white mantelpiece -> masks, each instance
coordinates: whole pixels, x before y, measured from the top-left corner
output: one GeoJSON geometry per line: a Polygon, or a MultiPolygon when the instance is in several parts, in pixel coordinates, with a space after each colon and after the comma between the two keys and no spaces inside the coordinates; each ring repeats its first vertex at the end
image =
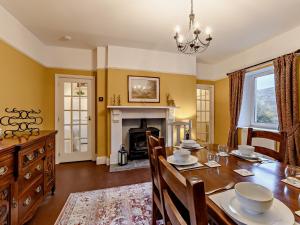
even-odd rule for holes
{"type": "Polygon", "coordinates": [[[123,119],[165,119],[165,130],[166,132],[165,137],[165,141],[167,146],[171,146],[171,139],[172,141],[171,134],[172,134],[171,129],[170,123],[175,121],[175,111],[176,107],[162,106],[107,106],[108,109],[110,109],[111,117],[111,131],[110,135],[111,145],[110,164],[118,164],[118,151],[122,143],[122,133],[123,119]]]}

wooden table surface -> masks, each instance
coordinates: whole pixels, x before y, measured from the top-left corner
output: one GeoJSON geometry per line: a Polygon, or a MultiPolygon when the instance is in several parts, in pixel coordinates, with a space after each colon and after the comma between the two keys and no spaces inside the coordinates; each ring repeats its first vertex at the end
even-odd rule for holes
{"type": "MultiPolygon", "coordinates": [[[[183,171],[180,173],[186,177],[196,176],[203,180],[205,184],[205,191],[209,191],[226,185],[231,182],[238,183],[238,182],[247,181],[262,185],[270,189],[274,193],[274,197],[281,201],[290,208],[293,213],[298,210],[300,210],[300,189],[293,187],[280,181],[285,178],[284,171],[286,165],[278,162],[272,163],[268,163],[257,165],[253,163],[236,157],[232,155],[228,157],[220,157],[219,163],[222,167],[212,168],[205,168],[183,171]],[[246,169],[253,172],[254,176],[243,177],[232,170],[236,169],[246,169]]],[[[223,211],[208,198],[207,197],[207,202],[209,214],[216,218],[218,223],[225,224],[235,224],[223,211]]],[[[205,149],[197,150],[192,150],[192,155],[197,156],[201,164],[207,162],[207,152],[212,151],[217,152],[217,145],[208,145],[205,149]]],[[[167,148],[167,155],[172,154],[173,150],[172,148],[167,148]]],[[[294,214],[296,222],[300,222],[300,217],[294,214]]]]}

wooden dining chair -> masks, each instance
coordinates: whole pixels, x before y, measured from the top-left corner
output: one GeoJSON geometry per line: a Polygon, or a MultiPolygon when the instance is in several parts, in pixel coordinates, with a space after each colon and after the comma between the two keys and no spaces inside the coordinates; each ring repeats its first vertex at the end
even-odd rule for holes
{"type": "Polygon", "coordinates": [[[157,160],[158,162],[158,156],[161,155],[166,158],[165,142],[163,137],[157,138],[153,136],[152,136],[150,131],[146,131],[147,142],[148,148],[148,154],[150,165],[151,174],[153,191],[152,192],[152,225],[156,225],[156,221],[160,219],[163,219],[164,215],[163,216],[163,211],[162,194],[160,193],[159,180],[158,165],[157,160]],[[160,146],[161,148],[158,153],[155,151],[155,147],[157,147],[160,146]]]}
{"type": "MultiPolygon", "coordinates": [[[[159,162],[158,160],[159,168],[160,180],[159,180],[161,191],[163,196],[165,223],[175,225],[208,225],[208,219],[206,202],[204,186],[204,182],[194,176],[189,179],[184,178],[174,167],[170,165],[164,157],[158,156],[159,162]],[[183,206],[187,211],[187,218],[183,210],[181,206],[183,206]]],[[[155,149],[159,149],[162,147],[156,147],[155,149]]]]}
{"type": "Polygon", "coordinates": [[[275,150],[260,146],[254,146],[256,152],[266,155],[275,159],[281,162],[283,162],[284,161],[285,153],[287,145],[287,133],[285,132],[278,132],[278,133],[267,131],[253,130],[253,128],[248,128],[247,146],[248,145],[252,145],[253,138],[262,138],[275,141],[275,142],[279,143],[279,149],[277,150],[275,146],[275,150]]]}

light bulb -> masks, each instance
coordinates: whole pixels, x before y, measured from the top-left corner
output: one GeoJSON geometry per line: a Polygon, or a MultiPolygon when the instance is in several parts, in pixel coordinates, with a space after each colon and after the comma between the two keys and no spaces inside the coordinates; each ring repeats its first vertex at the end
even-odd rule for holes
{"type": "Polygon", "coordinates": [[[178,40],[179,43],[182,43],[184,39],[185,38],[181,35],[179,35],[178,40]]]}
{"type": "Polygon", "coordinates": [[[211,35],[212,31],[210,27],[207,27],[205,30],[205,32],[207,35],[211,35]]]}
{"type": "Polygon", "coordinates": [[[180,26],[178,24],[175,28],[175,32],[178,33],[180,32],[180,26]]]}
{"type": "Polygon", "coordinates": [[[200,28],[200,25],[198,21],[197,20],[194,24],[194,28],[195,30],[200,28]]]}

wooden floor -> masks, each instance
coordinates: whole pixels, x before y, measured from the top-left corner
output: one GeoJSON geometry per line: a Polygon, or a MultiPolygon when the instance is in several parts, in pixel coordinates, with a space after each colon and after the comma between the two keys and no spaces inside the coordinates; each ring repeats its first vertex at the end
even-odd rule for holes
{"type": "Polygon", "coordinates": [[[150,173],[149,169],[140,169],[128,171],[110,173],[107,166],[102,165],[97,167],[94,162],[79,162],[75,163],[60,164],[56,166],[56,191],[54,196],[48,197],[42,206],[38,210],[32,220],[25,225],[53,225],[70,193],[75,192],[79,192],[112,187],[150,181],[150,173]]]}

